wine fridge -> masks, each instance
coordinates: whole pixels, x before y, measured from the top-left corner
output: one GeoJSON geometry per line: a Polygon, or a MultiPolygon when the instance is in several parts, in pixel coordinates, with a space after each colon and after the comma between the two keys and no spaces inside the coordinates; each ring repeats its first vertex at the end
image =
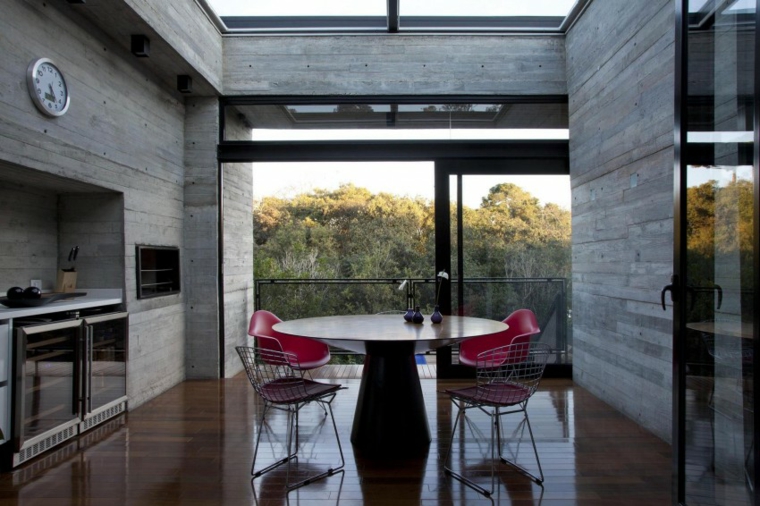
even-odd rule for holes
{"type": "Polygon", "coordinates": [[[112,313],[20,326],[15,329],[14,356],[14,380],[12,425],[14,450],[12,466],[16,466],[102,422],[125,411],[127,406],[126,383],[128,312],[112,313]]]}

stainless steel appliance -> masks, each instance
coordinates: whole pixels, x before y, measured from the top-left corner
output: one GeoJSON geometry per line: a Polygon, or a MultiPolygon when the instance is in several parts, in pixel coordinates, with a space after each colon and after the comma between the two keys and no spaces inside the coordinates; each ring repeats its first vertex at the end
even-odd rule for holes
{"type": "Polygon", "coordinates": [[[126,380],[128,312],[111,313],[28,325],[21,323],[15,328],[14,357],[14,381],[12,426],[13,434],[13,466],[16,466],[98,424],[125,411],[127,407],[126,380]]]}

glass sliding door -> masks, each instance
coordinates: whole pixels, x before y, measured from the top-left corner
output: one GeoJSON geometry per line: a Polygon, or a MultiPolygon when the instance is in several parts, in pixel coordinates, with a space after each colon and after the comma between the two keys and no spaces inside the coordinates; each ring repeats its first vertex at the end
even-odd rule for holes
{"type": "MultiPolygon", "coordinates": [[[[450,274],[450,282],[442,286],[442,297],[449,303],[441,306],[452,314],[502,320],[517,309],[527,308],[535,313],[542,331],[535,339],[548,343],[556,353],[551,367],[569,366],[571,359],[569,336],[570,228],[570,188],[568,175],[554,174],[515,175],[510,162],[504,161],[490,166],[481,162],[456,164],[450,171],[445,163],[438,163],[437,183],[447,187],[447,195],[442,195],[436,186],[436,200],[441,223],[437,223],[437,270],[446,269],[450,274]]],[[[471,377],[472,370],[458,365],[457,346],[439,351],[438,377],[471,377]]]]}
{"type": "Polygon", "coordinates": [[[676,229],[674,292],[674,381],[675,409],[674,442],[678,503],[690,505],[756,505],[755,427],[754,414],[755,389],[756,309],[758,237],[757,222],[757,182],[756,43],[756,1],[685,0],[677,5],[679,47],[677,52],[676,169],[676,229]]]}

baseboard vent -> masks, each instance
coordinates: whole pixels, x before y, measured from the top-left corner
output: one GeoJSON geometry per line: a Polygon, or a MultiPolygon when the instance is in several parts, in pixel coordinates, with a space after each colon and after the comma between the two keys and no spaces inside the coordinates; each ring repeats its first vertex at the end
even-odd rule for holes
{"type": "Polygon", "coordinates": [[[88,418],[79,424],[80,430],[82,432],[86,431],[95,426],[115,416],[120,414],[126,410],[126,402],[122,402],[122,403],[115,405],[96,414],[88,418]]]}
{"type": "Polygon", "coordinates": [[[14,454],[13,465],[15,467],[61,443],[73,437],[77,434],[76,426],[70,426],[66,428],[14,454]]]}

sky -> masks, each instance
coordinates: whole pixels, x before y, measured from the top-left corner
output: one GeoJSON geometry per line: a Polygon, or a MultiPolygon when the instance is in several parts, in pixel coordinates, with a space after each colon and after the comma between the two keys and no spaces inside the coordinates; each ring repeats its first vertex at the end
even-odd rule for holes
{"type": "MultiPolygon", "coordinates": [[[[254,201],[270,195],[286,198],[317,188],[331,190],[336,189],[343,183],[352,183],[357,186],[366,188],[374,193],[385,192],[400,196],[419,197],[432,201],[434,196],[433,162],[317,162],[313,163],[253,163],[253,179],[254,201]]],[[[529,192],[543,203],[553,202],[568,210],[571,204],[569,176],[464,176],[463,181],[463,204],[476,209],[493,185],[511,181],[529,192]]]]}

